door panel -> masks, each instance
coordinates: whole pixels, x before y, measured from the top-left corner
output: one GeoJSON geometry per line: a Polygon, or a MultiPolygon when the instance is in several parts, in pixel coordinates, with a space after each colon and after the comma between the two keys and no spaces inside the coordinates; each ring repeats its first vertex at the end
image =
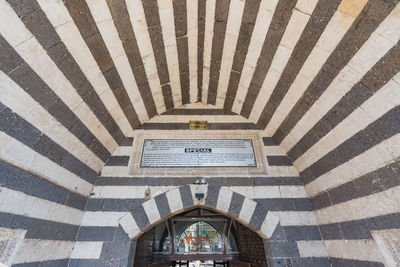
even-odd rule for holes
{"type": "Polygon", "coordinates": [[[229,261],[229,267],[251,267],[251,264],[247,262],[231,261],[229,261]]]}

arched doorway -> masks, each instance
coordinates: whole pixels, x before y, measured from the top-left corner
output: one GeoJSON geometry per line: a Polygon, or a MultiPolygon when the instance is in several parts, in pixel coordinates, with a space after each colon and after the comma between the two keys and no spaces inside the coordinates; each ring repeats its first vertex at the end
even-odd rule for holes
{"type": "Polygon", "coordinates": [[[245,266],[262,267],[267,266],[264,245],[264,240],[256,233],[252,231],[245,226],[231,218],[209,209],[197,207],[174,216],[157,224],[138,238],[137,242],[134,267],[155,266],[161,267],[168,266],[179,267],[183,266],[188,267],[201,266],[208,267],[245,266]]]}

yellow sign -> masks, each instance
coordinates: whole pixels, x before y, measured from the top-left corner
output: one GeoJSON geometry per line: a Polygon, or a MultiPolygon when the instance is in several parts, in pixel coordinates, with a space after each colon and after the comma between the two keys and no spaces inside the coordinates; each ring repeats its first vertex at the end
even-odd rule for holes
{"type": "Polygon", "coordinates": [[[208,128],[208,122],[206,121],[189,121],[189,129],[192,130],[207,130],[208,128]]]}

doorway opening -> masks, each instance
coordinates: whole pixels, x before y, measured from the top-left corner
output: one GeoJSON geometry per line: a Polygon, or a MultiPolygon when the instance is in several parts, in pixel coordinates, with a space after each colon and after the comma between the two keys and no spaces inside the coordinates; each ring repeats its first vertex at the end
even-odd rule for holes
{"type": "Polygon", "coordinates": [[[264,240],[257,234],[238,222],[230,218],[211,210],[202,208],[196,208],[170,218],[158,224],[137,239],[134,267],[164,267],[168,266],[177,267],[251,267],[266,267],[266,256],[264,248],[264,240]]]}

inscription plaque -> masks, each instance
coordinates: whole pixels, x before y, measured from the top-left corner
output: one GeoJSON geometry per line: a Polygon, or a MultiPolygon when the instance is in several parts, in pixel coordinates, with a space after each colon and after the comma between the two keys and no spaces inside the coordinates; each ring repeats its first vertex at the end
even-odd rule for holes
{"type": "Polygon", "coordinates": [[[208,128],[208,122],[206,121],[189,121],[189,129],[192,130],[207,130],[208,128]]]}
{"type": "Polygon", "coordinates": [[[207,139],[186,139],[182,140],[160,139],[145,139],[143,145],[140,167],[257,167],[252,139],[231,139],[227,140],[207,139]]]}

